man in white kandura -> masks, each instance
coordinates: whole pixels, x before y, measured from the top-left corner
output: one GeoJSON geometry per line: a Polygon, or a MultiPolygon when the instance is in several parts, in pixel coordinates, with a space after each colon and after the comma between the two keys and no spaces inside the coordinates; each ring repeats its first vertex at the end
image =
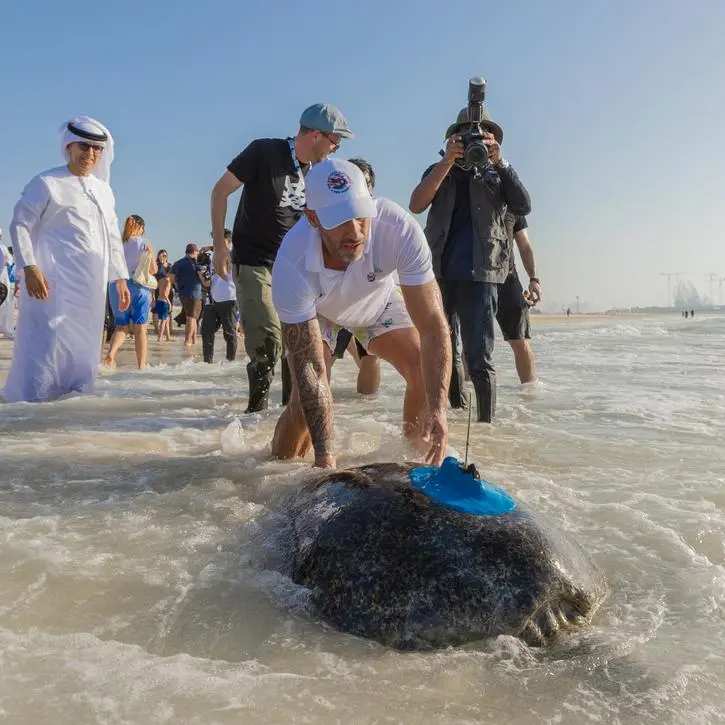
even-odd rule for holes
{"type": "Polygon", "coordinates": [[[389,199],[372,198],[362,171],[354,163],[330,158],[313,166],[305,178],[307,207],[304,216],[284,237],[271,273],[273,301],[282,324],[283,342],[293,376],[292,398],[279,419],[272,444],[272,454],[282,459],[303,456],[312,444],[316,466],[334,468],[337,462],[332,447],[332,400],[326,371],[341,327],[350,330],[369,352],[391,363],[407,382],[403,413],[404,434],[428,464],[439,465],[446,453],[447,435],[446,407],[451,361],[450,337],[433,271],[430,250],[421,227],[411,215],[389,199]]]}
{"type": "Polygon", "coordinates": [[[70,393],[92,392],[97,374],[106,305],[106,288],[109,281],[115,281],[123,310],[129,306],[129,294],[126,282],[128,275],[115,208],[115,201],[109,182],[113,151],[113,139],[105,126],[90,118],[80,115],[61,127],[61,151],[67,164],[41,173],[27,184],[15,208],[10,230],[17,270],[22,270],[23,280],[12,363],[2,395],[6,402],[51,400],[70,393]]]}

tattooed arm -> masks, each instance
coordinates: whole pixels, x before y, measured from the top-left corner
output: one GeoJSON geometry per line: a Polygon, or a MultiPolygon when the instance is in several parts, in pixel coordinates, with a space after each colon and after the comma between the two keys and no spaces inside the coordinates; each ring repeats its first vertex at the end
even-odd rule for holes
{"type": "Polygon", "coordinates": [[[315,467],[334,468],[336,464],[332,451],[333,416],[332,409],[332,397],[326,374],[322,339],[318,321],[314,319],[298,324],[282,324],[284,347],[288,351],[290,368],[296,384],[300,404],[311,438],[315,454],[315,467]]]}

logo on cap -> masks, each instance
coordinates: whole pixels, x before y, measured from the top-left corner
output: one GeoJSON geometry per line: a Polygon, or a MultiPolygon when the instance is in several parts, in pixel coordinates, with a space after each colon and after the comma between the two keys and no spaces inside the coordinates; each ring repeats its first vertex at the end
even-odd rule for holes
{"type": "Polygon", "coordinates": [[[342,171],[337,170],[328,175],[327,186],[332,192],[338,194],[346,192],[351,188],[352,182],[348,175],[342,171]]]}

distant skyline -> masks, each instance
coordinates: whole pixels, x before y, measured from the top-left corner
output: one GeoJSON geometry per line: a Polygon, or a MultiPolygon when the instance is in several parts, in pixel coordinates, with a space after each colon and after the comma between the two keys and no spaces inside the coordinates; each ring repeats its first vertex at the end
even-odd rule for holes
{"type": "MultiPolygon", "coordinates": [[[[487,105],[492,118],[504,127],[503,151],[531,193],[533,209],[528,220],[544,294],[543,309],[558,309],[579,297],[592,310],[667,303],[668,283],[662,272],[685,272],[702,296],[711,294],[708,273],[714,273],[714,303],[719,303],[720,278],[725,278],[725,245],[720,237],[719,211],[724,186],[725,50],[725,1],[695,0],[686,4],[615,0],[508,0],[506,4],[468,1],[446,3],[374,0],[359,5],[328,7],[288,2],[212,0],[203,4],[109,0],[95,7],[92,18],[50,0],[12,2],[0,12],[0,62],[4,81],[0,89],[0,225],[6,234],[14,206],[26,181],[41,170],[61,164],[58,127],[77,113],[96,117],[111,129],[117,144],[112,179],[120,219],[133,212],[145,217],[150,242],[180,257],[186,241],[208,242],[210,189],[232,158],[256,137],[294,135],[302,109],[314,102],[329,102],[342,108],[357,138],[343,144],[338,156],[363,156],[375,166],[378,192],[407,208],[409,196],[427,165],[436,160],[445,130],[465,103],[468,77],[482,75],[487,79],[487,105]]],[[[238,204],[237,194],[230,199],[229,226],[238,204]]]]}

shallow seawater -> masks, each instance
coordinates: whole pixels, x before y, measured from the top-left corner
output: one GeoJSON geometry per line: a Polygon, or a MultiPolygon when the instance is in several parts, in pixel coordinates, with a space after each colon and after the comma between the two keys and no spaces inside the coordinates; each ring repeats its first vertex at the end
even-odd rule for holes
{"type": "MultiPolygon", "coordinates": [[[[511,637],[433,653],[399,653],[330,629],[308,614],[306,592],[280,573],[271,529],[276,502],[309,476],[308,464],[269,461],[269,443],[279,409],[280,387],[276,382],[270,411],[245,417],[246,361],[208,366],[173,347],[153,348],[151,369],[136,373],[126,351],[119,369],[101,374],[97,395],[42,405],[0,405],[0,720],[11,723],[354,723],[725,723],[725,316],[690,319],[661,317],[536,322],[533,342],[541,384],[518,386],[509,347],[498,340],[499,408],[495,426],[473,425],[470,456],[485,478],[503,487],[531,510],[543,513],[584,546],[607,575],[612,591],[587,630],[572,635],[550,650],[530,649],[511,637]]],[[[398,433],[403,385],[386,366],[379,396],[367,400],[355,395],[355,365],[347,358],[335,366],[333,377],[340,466],[402,458],[407,454],[398,433]]],[[[451,445],[463,452],[467,415],[451,412],[451,445]]],[[[10,343],[0,343],[0,379],[7,369],[10,343]]]]}

